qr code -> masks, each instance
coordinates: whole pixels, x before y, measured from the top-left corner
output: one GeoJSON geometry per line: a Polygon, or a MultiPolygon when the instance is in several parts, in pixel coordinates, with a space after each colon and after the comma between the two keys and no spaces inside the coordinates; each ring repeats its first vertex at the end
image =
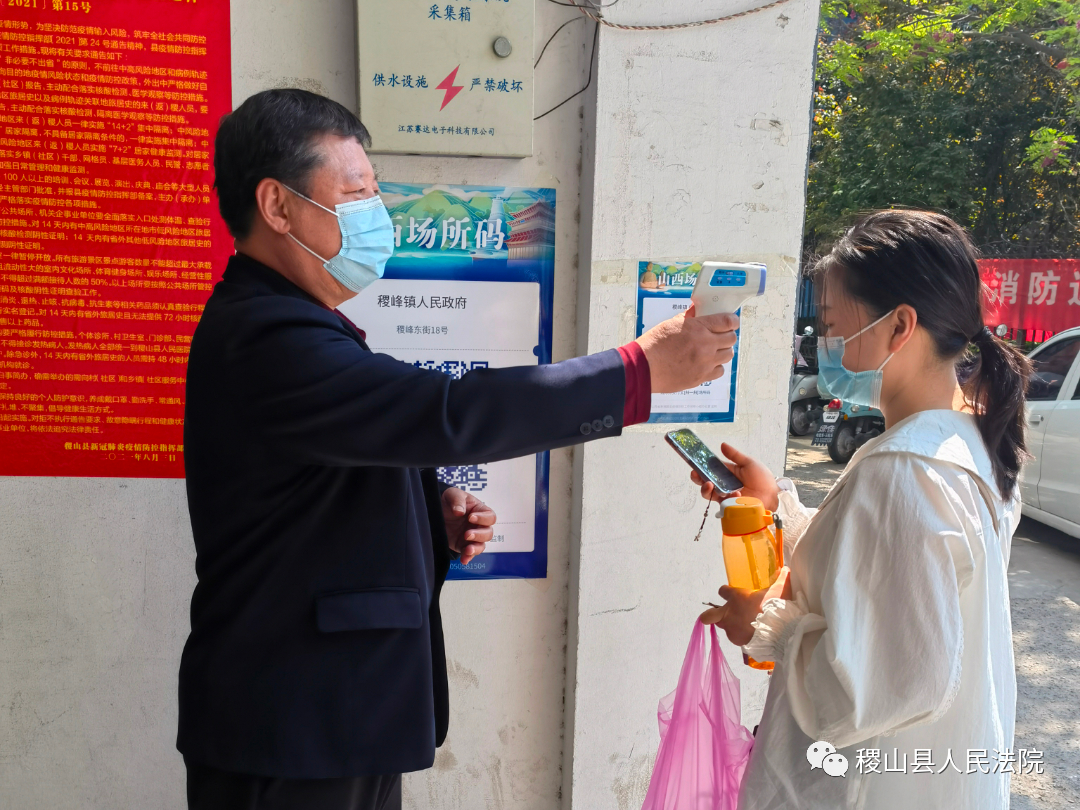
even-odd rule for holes
{"type": "Polygon", "coordinates": [[[438,473],[439,481],[467,492],[481,492],[485,490],[488,484],[487,478],[488,474],[485,464],[454,466],[439,468],[438,473]]]}
{"type": "Polygon", "coordinates": [[[418,361],[412,364],[418,368],[439,371],[450,376],[455,379],[460,379],[466,373],[471,370],[488,368],[490,364],[486,361],[464,361],[454,360],[432,361],[418,361]]]}

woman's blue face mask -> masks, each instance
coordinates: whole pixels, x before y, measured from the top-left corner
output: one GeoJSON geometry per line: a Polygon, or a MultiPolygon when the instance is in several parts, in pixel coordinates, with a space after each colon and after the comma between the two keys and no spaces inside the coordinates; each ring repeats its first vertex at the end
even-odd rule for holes
{"type": "Polygon", "coordinates": [[[887,313],[849,338],[837,337],[826,337],[821,340],[818,347],[819,388],[829,396],[848,403],[873,408],[879,408],[883,376],[883,369],[895,353],[890,353],[876,370],[853,372],[844,367],[842,362],[846,344],[854,340],[890,316],[895,310],[887,313]]]}
{"type": "Polygon", "coordinates": [[[383,276],[386,263],[394,251],[394,228],[382,200],[377,195],[370,198],[337,205],[335,210],[331,210],[289,187],[285,186],[290,192],[337,217],[342,237],[342,246],[338,254],[330,259],[323,258],[301,242],[291,232],[287,235],[308,252],[322,261],[325,269],[344,286],[357,294],[383,276]]]}

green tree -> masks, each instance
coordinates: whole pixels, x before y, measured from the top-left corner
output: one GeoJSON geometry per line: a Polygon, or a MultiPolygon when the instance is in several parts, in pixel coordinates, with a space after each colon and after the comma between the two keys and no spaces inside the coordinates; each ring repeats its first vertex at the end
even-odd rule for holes
{"type": "Polygon", "coordinates": [[[822,11],[809,181],[805,249],[812,253],[823,251],[858,211],[895,206],[919,206],[945,211],[969,227],[986,255],[1024,257],[1080,256],[1080,5],[1072,0],[985,0],[978,6],[905,0],[825,0],[822,11]]]}

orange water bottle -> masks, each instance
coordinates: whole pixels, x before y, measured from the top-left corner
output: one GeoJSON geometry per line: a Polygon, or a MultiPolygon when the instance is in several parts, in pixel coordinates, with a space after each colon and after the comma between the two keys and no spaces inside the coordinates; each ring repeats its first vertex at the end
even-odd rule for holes
{"type": "MultiPolygon", "coordinates": [[[[721,501],[722,549],[729,586],[754,591],[769,587],[776,579],[783,564],[783,538],[781,521],[756,498],[741,496],[721,501]]],[[[761,670],[772,670],[773,662],[760,662],[743,655],[749,666],[761,670]]]]}

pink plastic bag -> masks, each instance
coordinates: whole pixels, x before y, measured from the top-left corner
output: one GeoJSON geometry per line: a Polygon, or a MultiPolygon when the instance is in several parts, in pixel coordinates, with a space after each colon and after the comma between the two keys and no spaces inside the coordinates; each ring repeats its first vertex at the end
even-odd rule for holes
{"type": "Polygon", "coordinates": [[[661,742],[648,791],[642,810],[735,810],[740,786],[753,743],[753,736],[741,723],[740,684],[723,658],[715,626],[710,626],[711,642],[707,648],[705,627],[699,620],[695,625],[676,691],[661,700],[658,711],[661,742]]]}

